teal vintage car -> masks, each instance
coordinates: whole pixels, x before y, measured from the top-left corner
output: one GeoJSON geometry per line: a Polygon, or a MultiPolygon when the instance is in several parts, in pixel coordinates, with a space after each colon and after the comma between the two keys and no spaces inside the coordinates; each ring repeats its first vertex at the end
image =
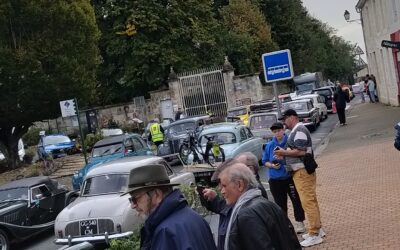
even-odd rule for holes
{"type": "Polygon", "coordinates": [[[105,138],[97,142],[93,147],[90,157],[90,161],[81,169],[73,175],[72,180],[72,185],[75,190],[79,190],[84,178],[89,170],[102,163],[126,157],[148,155],[153,155],[152,151],[147,144],[142,138],[139,134],[124,134],[105,138]]]}

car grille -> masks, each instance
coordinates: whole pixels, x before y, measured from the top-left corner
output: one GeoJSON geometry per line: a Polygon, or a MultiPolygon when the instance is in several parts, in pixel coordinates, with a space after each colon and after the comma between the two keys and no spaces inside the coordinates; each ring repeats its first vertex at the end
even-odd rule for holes
{"type": "MultiPolygon", "coordinates": [[[[114,232],[114,223],[112,220],[108,219],[98,219],[98,233],[100,234],[104,234],[105,232],[112,233],[114,232]]],[[[81,235],[80,234],[79,231],[79,221],[77,221],[68,224],[65,229],[65,236],[71,235],[72,237],[81,235]]]]}

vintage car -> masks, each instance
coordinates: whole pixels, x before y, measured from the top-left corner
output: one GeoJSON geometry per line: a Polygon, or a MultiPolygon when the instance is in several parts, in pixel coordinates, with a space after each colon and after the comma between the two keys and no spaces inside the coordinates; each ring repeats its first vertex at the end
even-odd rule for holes
{"type": "Polygon", "coordinates": [[[121,158],[142,155],[154,155],[144,140],[137,134],[124,134],[105,138],[99,141],[93,146],[92,151],[90,157],[90,161],[81,169],[75,173],[72,178],[72,185],[75,190],[79,190],[85,176],[88,171],[95,166],[101,163],[121,158]]]}
{"type": "Polygon", "coordinates": [[[228,114],[227,115],[227,121],[232,121],[236,119],[234,118],[239,118],[242,123],[242,124],[246,125],[248,124],[249,108],[248,106],[237,106],[239,107],[234,107],[227,110],[228,114]]]}
{"type": "Polygon", "coordinates": [[[248,127],[244,125],[236,123],[219,123],[203,126],[199,132],[198,141],[204,152],[207,141],[206,137],[211,138],[219,143],[223,149],[225,154],[225,159],[232,158],[243,152],[252,152],[261,160],[263,152],[263,146],[264,140],[260,138],[254,136],[248,127]]]}
{"type": "Polygon", "coordinates": [[[320,121],[322,121],[328,118],[328,112],[327,107],[325,103],[325,97],[321,95],[317,94],[310,94],[306,95],[299,96],[293,99],[293,100],[297,100],[306,99],[311,100],[313,103],[314,107],[316,107],[319,109],[319,113],[320,121]]]}
{"type": "Polygon", "coordinates": [[[68,136],[61,134],[53,134],[49,135],[41,136],[39,142],[37,146],[38,150],[38,154],[39,158],[44,159],[48,157],[57,158],[66,156],[68,154],[76,152],[77,150],[75,146],[75,142],[71,140],[68,136]]]}
{"type": "Polygon", "coordinates": [[[315,131],[317,127],[318,127],[320,123],[319,116],[319,109],[313,106],[312,102],[309,100],[298,100],[294,101],[285,103],[282,104],[283,110],[293,109],[297,112],[299,119],[299,121],[303,123],[306,127],[307,126],[310,131],[315,131]]]}
{"type": "Polygon", "coordinates": [[[274,135],[270,129],[271,125],[276,122],[278,122],[278,112],[276,111],[269,111],[271,112],[267,112],[255,113],[251,114],[249,118],[249,123],[248,125],[253,135],[256,137],[262,138],[264,141],[264,143],[266,143],[272,139],[274,135]]]}
{"type": "Polygon", "coordinates": [[[9,244],[24,240],[48,229],[53,227],[55,219],[60,211],[78,195],[74,192],[70,192],[64,187],[59,185],[57,181],[53,180],[48,177],[41,176],[17,180],[4,185],[0,186],[0,249],[5,250],[11,249],[9,244]]]}
{"type": "Polygon", "coordinates": [[[111,239],[122,238],[131,235],[133,230],[137,229],[143,221],[131,207],[127,196],[119,196],[127,189],[129,174],[131,169],[141,166],[156,164],[164,165],[168,173],[172,183],[177,183],[191,185],[195,184],[194,174],[190,172],[180,173],[174,172],[163,158],[155,156],[138,156],[134,157],[130,157],[104,163],[89,171],[84,181],[79,197],[72,203],[65,208],[58,216],[55,223],[55,244],[72,245],[87,241],[94,244],[101,243],[107,243],[111,239]]]}

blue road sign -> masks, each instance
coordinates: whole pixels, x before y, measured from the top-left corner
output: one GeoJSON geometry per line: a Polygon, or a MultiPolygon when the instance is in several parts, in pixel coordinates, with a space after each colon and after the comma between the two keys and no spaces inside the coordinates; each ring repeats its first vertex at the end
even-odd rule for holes
{"type": "Polygon", "coordinates": [[[290,50],[285,50],[278,51],[262,54],[262,60],[263,64],[264,74],[266,82],[272,82],[289,79],[292,79],[294,75],[291,57],[290,50]]]}

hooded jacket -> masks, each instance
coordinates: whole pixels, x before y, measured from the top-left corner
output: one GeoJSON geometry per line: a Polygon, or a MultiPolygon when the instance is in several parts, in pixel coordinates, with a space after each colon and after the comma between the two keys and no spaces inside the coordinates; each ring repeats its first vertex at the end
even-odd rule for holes
{"type": "Polygon", "coordinates": [[[141,230],[141,250],[184,250],[188,249],[195,250],[216,250],[216,248],[210,228],[207,222],[199,215],[187,206],[187,202],[179,190],[175,190],[164,198],[157,208],[151,213],[141,230]]]}

